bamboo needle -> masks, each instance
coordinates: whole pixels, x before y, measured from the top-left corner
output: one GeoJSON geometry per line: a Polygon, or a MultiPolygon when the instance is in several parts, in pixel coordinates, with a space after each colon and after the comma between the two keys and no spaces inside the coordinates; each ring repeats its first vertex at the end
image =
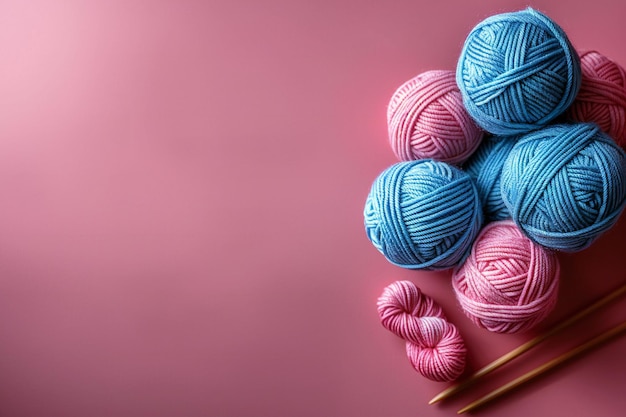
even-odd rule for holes
{"type": "Polygon", "coordinates": [[[545,340],[553,336],[564,329],[583,319],[604,306],[615,300],[626,293],[626,283],[601,299],[595,302],[569,318],[561,322],[546,332],[532,339],[516,348],[510,352],[500,357],[477,371],[461,383],[456,384],[449,387],[438,394],[429,401],[429,404],[433,404],[464,390],[475,383],[479,379],[497,369],[531,349],[545,340]]]}
{"type": "Polygon", "coordinates": [[[617,336],[626,330],[626,320],[620,324],[616,326],[596,337],[573,349],[544,364],[525,374],[515,379],[464,407],[456,413],[460,414],[471,411],[503,395],[559,365],[600,345],[617,336]]]}

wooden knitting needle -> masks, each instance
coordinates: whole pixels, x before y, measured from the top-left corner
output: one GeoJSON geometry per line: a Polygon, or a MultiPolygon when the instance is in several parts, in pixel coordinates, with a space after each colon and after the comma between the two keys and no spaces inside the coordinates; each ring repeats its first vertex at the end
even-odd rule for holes
{"type": "Polygon", "coordinates": [[[503,395],[559,365],[600,345],[626,331],[626,320],[618,325],[598,336],[571,350],[546,363],[523,375],[515,379],[464,407],[456,413],[460,414],[471,411],[503,395]]]}
{"type": "Polygon", "coordinates": [[[429,404],[433,404],[464,390],[472,385],[479,379],[504,365],[567,327],[581,320],[597,310],[615,300],[626,293],[626,283],[606,296],[585,308],[568,319],[561,322],[553,328],[521,345],[513,350],[490,363],[477,371],[462,382],[451,386],[439,393],[429,401],[429,404]]]}

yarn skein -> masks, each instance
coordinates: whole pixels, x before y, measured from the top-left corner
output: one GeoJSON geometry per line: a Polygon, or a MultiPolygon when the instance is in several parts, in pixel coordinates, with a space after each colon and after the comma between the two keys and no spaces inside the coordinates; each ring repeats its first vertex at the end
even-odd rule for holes
{"type": "Polygon", "coordinates": [[[425,295],[411,281],[396,281],[385,288],[377,303],[377,308],[382,325],[396,335],[406,340],[406,352],[413,367],[422,375],[432,380],[445,382],[457,379],[465,368],[466,350],[464,342],[457,328],[452,324],[448,322],[440,306],[431,298],[425,295]]]}
{"type": "Polygon", "coordinates": [[[570,120],[582,122],[595,122],[605,132],[615,140],[622,147],[626,146],[626,71],[618,64],[606,57],[595,51],[588,51],[581,55],[582,81],[580,90],[572,105],[567,111],[567,115],[570,120]]]}
{"type": "Polygon", "coordinates": [[[484,133],[475,123],[464,108],[461,94],[457,86],[454,71],[432,70],[423,73],[409,80],[399,87],[393,95],[388,106],[387,115],[390,145],[399,160],[406,161],[421,159],[433,159],[455,164],[465,161],[477,148],[484,133]]]}
{"type": "Polygon", "coordinates": [[[517,136],[493,136],[484,139],[478,149],[466,163],[463,168],[475,182],[476,186],[482,205],[486,221],[503,220],[510,217],[508,210],[502,199],[500,181],[502,168],[507,157],[517,140],[517,136]]]}
{"type": "Polygon", "coordinates": [[[546,125],[564,112],[574,100],[580,87],[581,79],[580,59],[564,32],[552,19],[537,11],[530,8],[520,11],[494,15],[480,22],[467,37],[457,64],[456,78],[467,111],[482,128],[493,134],[506,135],[525,133],[546,125]]]}
{"type": "Polygon", "coordinates": [[[556,255],[528,239],[511,219],[491,223],[484,227],[474,243],[471,253],[462,266],[454,271],[452,281],[455,294],[465,314],[475,325],[493,332],[504,333],[515,333],[529,330],[541,322],[553,309],[557,301],[560,267],[556,255]]]}
{"type": "Polygon", "coordinates": [[[571,252],[575,252],[586,248],[597,238],[615,224],[623,210],[626,199],[626,153],[594,123],[552,125],[521,137],[510,152],[503,166],[501,180],[501,189],[503,200],[516,224],[534,241],[546,247],[571,252]]]}
{"type": "Polygon", "coordinates": [[[426,269],[433,270],[450,268],[460,263],[467,254],[482,223],[482,213],[477,191],[469,175],[454,166],[434,160],[420,160],[397,163],[389,167],[380,174],[374,182],[366,201],[364,212],[366,234],[373,244],[392,264],[411,269],[426,269]]]}

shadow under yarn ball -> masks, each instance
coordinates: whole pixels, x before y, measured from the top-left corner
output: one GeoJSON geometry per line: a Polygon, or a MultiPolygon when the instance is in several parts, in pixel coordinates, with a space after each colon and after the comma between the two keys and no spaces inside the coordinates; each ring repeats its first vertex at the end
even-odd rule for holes
{"type": "Polygon", "coordinates": [[[553,125],[522,136],[512,149],[503,166],[501,180],[501,189],[503,200],[516,224],[535,242],[549,248],[571,252],[579,251],[591,245],[595,239],[614,225],[623,211],[626,200],[626,153],[594,123],[578,123],[553,125]]]}
{"type": "Polygon", "coordinates": [[[460,91],[456,83],[454,71],[432,70],[420,74],[406,82],[395,91],[388,106],[387,116],[390,144],[397,158],[404,161],[420,159],[433,159],[454,164],[462,163],[476,150],[483,136],[483,131],[476,124],[464,108],[460,91]]]}
{"type": "Polygon", "coordinates": [[[544,126],[566,111],[575,98],[581,84],[581,71],[579,57],[562,29],[546,15],[529,8],[521,11],[494,15],[479,23],[467,37],[457,64],[456,78],[467,111],[482,128],[493,134],[506,135],[524,133],[544,126]]]}
{"type": "Polygon", "coordinates": [[[517,136],[493,136],[484,139],[478,149],[466,163],[463,168],[475,182],[482,205],[486,221],[503,220],[510,217],[508,210],[502,199],[500,188],[501,188],[501,172],[505,161],[509,153],[517,141],[517,136]]]}
{"type": "Polygon", "coordinates": [[[443,162],[427,159],[394,164],[381,173],[374,182],[366,201],[364,212],[366,233],[373,245],[393,264],[410,269],[423,269],[434,270],[451,268],[460,263],[468,253],[470,247],[482,224],[482,213],[476,188],[468,174],[453,166],[443,162]]]}
{"type": "Polygon", "coordinates": [[[493,332],[504,333],[515,333],[529,330],[544,320],[553,309],[557,301],[560,271],[559,263],[556,254],[534,243],[523,234],[511,219],[491,223],[484,227],[474,243],[470,254],[462,266],[454,271],[452,281],[454,292],[465,314],[475,325],[493,332]]]}

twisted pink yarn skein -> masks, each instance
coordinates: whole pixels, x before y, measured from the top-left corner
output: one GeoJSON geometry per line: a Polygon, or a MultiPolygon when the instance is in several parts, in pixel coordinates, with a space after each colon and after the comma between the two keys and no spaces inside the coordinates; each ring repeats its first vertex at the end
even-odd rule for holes
{"type": "Polygon", "coordinates": [[[423,294],[411,281],[397,281],[386,287],[378,300],[378,312],[383,326],[398,336],[406,340],[406,352],[413,367],[422,375],[432,380],[439,381],[453,381],[464,371],[466,350],[464,343],[456,327],[447,321],[440,306],[434,300],[423,294]]]}
{"type": "Polygon", "coordinates": [[[560,269],[558,259],[555,254],[536,244],[526,237],[513,221],[506,220],[491,223],[485,226],[475,241],[469,256],[461,267],[454,271],[452,281],[454,290],[464,312],[475,324],[492,332],[513,333],[524,331],[534,327],[548,315],[556,304],[560,269]]]}
{"type": "Polygon", "coordinates": [[[454,164],[461,164],[476,150],[483,136],[483,131],[477,126],[464,107],[460,90],[457,85],[454,71],[432,70],[423,73],[411,79],[398,88],[390,100],[387,113],[390,145],[399,160],[406,161],[421,159],[433,159],[454,164]]]}
{"type": "Polygon", "coordinates": [[[599,127],[616,141],[622,147],[626,146],[626,71],[619,65],[608,58],[595,51],[589,51],[581,55],[582,81],[580,90],[567,114],[571,120],[583,122],[595,122],[599,127]]]}

